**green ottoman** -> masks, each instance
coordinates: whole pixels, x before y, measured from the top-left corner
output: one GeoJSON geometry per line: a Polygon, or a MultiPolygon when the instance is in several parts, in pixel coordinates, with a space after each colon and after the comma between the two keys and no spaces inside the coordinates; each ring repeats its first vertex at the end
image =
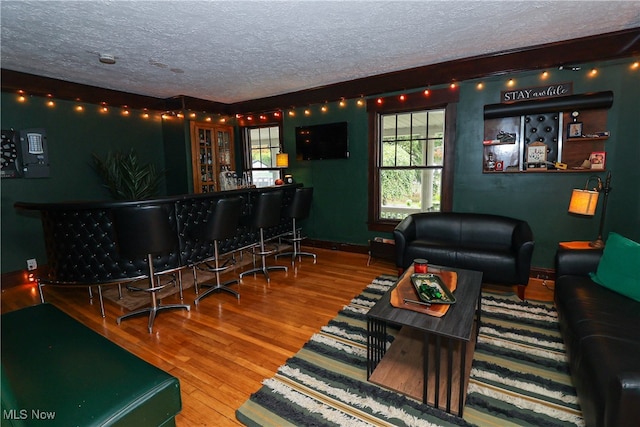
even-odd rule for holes
{"type": "Polygon", "coordinates": [[[1,315],[2,365],[2,411],[0,425],[19,426],[160,426],[175,426],[175,416],[181,411],[181,401],[179,380],[122,348],[80,323],[51,304],[41,304],[1,315]]]}

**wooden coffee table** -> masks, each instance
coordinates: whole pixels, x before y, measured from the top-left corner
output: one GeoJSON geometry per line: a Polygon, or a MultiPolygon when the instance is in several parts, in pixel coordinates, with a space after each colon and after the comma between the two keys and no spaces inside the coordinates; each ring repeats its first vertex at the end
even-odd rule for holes
{"type": "MultiPolygon", "coordinates": [[[[441,318],[406,309],[393,307],[390,302],[392,287],[367,313],[368,332],[367,376],[369,381],[418,399],[424,403],[461,417],[463,413],[464,402],[476,337],[480,326],[481,293],[482,273],[469,270],[445,268],[457,272],[457,285],[454,294],[456,301],[441,318]],[[387,349],[388,336],[387,329],[390,325],[401,328],[391,346],[387,349]],[[442,407],[441,401],[447,402],[442,407]],[[471,341],[474,345],[468,346],[471,341]]],[[[413,270],[410,266],[394,287],[404,280],[409,280],[413,270]]],[[[430,266],[429,271],[436,273],[444,268],[430,266]]]]}

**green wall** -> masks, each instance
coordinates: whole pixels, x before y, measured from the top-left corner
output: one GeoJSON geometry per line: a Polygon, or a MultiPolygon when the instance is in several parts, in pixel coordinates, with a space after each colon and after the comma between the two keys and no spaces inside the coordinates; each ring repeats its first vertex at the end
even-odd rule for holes
{"type": "Polygon", "coordinates": [[[289,153],[289,167],[286,171],[294,176],[295,181],[314,188],[314,196],[310,217],[304,222],[305,234],[315,239],[345,243],[366,244],[367,239],[377,234],[367,232],[368,130],[366,107],[356,106],[355,100],[348,100],[346,107],[339,107],[337,102],[326,104],[327,112],[320,112],[321,105],[310,106],[311,115],[305,116],[303,107],[296,109],[294,118],[286,114],[283,124],[284,151],[289,153]],[[324,123],[341,122],[348,121],[349,145],[350,158],[344,159],[297,161],[295,145],[295,127],[324,123]]]}
{"type": "MultiPolygon", "coordinates": [[[[635,240],[640,241],[640,125],[640,73],[629,68],[629,61],[600,64],[584,64],[580,72],[553,70],[545,81],[540,79],[541,72],[521,73],[482,80],[485,89],[477,90],[477,81],[461,82],[460,99],[457,110],[457,127],[453,202],[455,211],[494,213],[524,219],[532,226],[536,243],[533,260],[534,267],[553,268],[554,256],[559,241],[580,240],[594,240],[597,235],[600,207],[596,218],[580,218],[566,213],[572,188],[583,188],[590,173],[539,174],[535,173],[482,174],[483,106],[500,102],[500,92],[507,89],[505,83],[510,77],[516,80],[516,88],[536,87],[554,83],[573,82],[573,94],[610,90],[614,92],[614,103],[608,114],[608,129],[612,136],[606,143],[608,170],[612,171],[612,190],[609,199],[604,236],[610,231],[616,231],[635,240]],[[587,70],[596,65],[600,71],[596,77],[587,77],[587,70]]],[[[304,225],[306,234],[316,239],[364,245],[374,235],[391,236],[368,231],[367,224],[368,173],[367,144],[367,115],[365,107],[357,107],[354,100],[348,100],[348,106],[342,109],[335,103],[328,103],[328,112],[322,112],[320,104],[298,108],[294,117],[284,116],[284,145],[291,158],[289,171],[297,181],[315,187],[312,214],[304,225]],[[334,122],[349,121],[349,140],[351,156],[348,160],[295,161],[295,126],[334,122]],[[312,113],[308,116],[303,113],[306,108],[312,113]]]]}
{"type": "MultiPolygon", "coordinates": [[[[17,212],[13,206],[15,202],[49,202],[109,199],[109,194],[92,168],[92,152],[103,157],[109,149],[128,149],[133,146],[140,156],[162,168],[165,162],[162,141],[162,125],[159,117],[143,119],[140,112],[132,111],[128,117],[123,116],[118,108],[110,109],[108,113],[100,113],[96,105],[86,105],[83,112],[74,111],[75,103],[57,100],[53,108],[45,106],[45,99],[40,97],[29,97],[25,103],[18,103],[15,94],[2,92],[1,129],[12,129],[44,128],[47,135],[51,173],[49,178],[29,179],[21,178],[0,180],[1,200],[1,267],[3,273],[23,269],[27,258],[36,258],[39,264],[46,264],[46,258],[41,225],[37,216],[17,212]]],[[[165,194],[164,183],[161,190],[165,194]]]]}
{"type": "MultiPolygon", "coordinates": [[[[608,128],[612,137],[606,142],[607,166],[613,176],[605,232],[616,231],[640,242],[640,130],[640,72],[630,70],[628,61],[612,61],[604,64],[584,64],[580,72],[550,70],[550,77],[543,82],[539,78],[540,73],[521,73],[482,80],[486,86],[481,91],[476,88],[477,81],[461,82],[458,108],[453,201],[456,211],[495,213],[525,219],[532,225],[536,242],[533,263],[536,267],[551,268],[558,241],[593,240],[597,233],[599,218],[579,218],[566,213],[571,189],[583,187],[590,174],[581,173],[547,174],[482,174],[483,106],[500,102],[500,94],[509,78],[516,79],[516,88],[536,87],[552,83],[573,82],[573,94],[610,90],[614,92],[614,103],[608,114],[608,128]],[[594,78],[587,77],[587,69],[596,65],[601,72],[594,78]]],[[[187,193],[192,189],[188,122],[173,118],[161,123],[160,118],[142,119],[138,111],[125,118],[116,108],[104,115],[89,105],[82,114],[74,111],[72,102],[58,101],[53,109],[44,106],[44,98],[32,97],[24,104],[17,103],[15,94],[2,93],[2,129],[46,128],[50,147],[51,177],[42,179],[1,179],[2,198],[1,257],[2,273],[25,268],[25,259],[36,257],[39,263],[46,263],[40,220],[16,212],[12,205],[17,201],[42,202],[108,199],[108,195],[90,166],[91,153],[102,155],[109,149],[135,147],[139,154],[167,170],[165,194],[187,193]]],[[[368,118],[365,107],[350,99],[343,108],[336,102],[327,103],[328,112],[321,112],[321,103],[295,109],[296,116],[285,115],[283,122],[284,151],[290,154],[290,166],[287,170],[297,181],[315,188],[311,216],[304,222],[305,233],[314,239],[349,244],[365,245],[370,237],[386,234],[367,230],[368,174],[368,118]],[[295,161],[295,126],[339,121],[349,122],[349,159],[309,161],[295,161]],[[303,109],[310,109],[311,115],[305,115],[303,109]]],[[[240,163],[241,145],[237,133],[236,155],[240,163]]]]}
{"type": "MultiPolygon", "coordinates": [[[[631,71],[627,62],[621,65],[610,63],[605,66],[598,64],[585,65],[580,72],[554,70],[548,79],[541,81],[539,72],[491,79],[482,91],[477,90],[475,81],[462,84],[458,116],[454,209],[460,211],[496,213],[526,219],[532,227],[536,243],[532,265],[542,267],[553,267],[553,258],[559,241],[582,240],[593,240],[597,237],[602,201],[594,218],[578,217],[567,213],[572,188],[583,188],[591,173],[542,174],[538,173],[500,174],[481,174],[482,153],[479,144],[483,137],[483,105],[499,103],[500,91],[506,90],[505,82],[512,77],[516,78],[518,88],[541,86],[552,83],[573,82],[573,93],[577,94],[610,90],[614,92],[613,106],[608,112],[608,126],[611,136],[605,143],[607,154],[607,170],[612,172],[612,190],[609,197],[604,236],[610,231],[616,231],[640,242],[640,173],[637,164],[640,159],[639,123],[640,111],[638,100],[640,96],[638,71],[631,71]],[[597,77],[587,77],[587,73],[595,65],[599,70],[597,77]]],[[[604,179],[606,173],[596,173],[600,177],[604,179]]]]}

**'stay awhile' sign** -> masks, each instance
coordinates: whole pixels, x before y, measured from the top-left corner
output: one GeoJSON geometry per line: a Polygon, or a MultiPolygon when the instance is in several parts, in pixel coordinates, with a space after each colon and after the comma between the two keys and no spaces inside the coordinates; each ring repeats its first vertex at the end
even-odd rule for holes
{"type": "Polygon", "coordinates": [[[555,97],[571,95],[573,91],[572,82],[567,83],[562,83],[545,86],[527,88],[505,91],[501,91],[501,102],[507,102],[522,101],[555,97]]]}

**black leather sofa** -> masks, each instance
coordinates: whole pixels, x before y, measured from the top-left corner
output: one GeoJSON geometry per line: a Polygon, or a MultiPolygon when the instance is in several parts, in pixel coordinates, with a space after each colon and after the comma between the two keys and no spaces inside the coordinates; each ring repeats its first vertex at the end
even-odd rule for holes
{"type": "Polygon", "coordinates": [[[592,281],[589,276],[589,272],[596,272],[603,251],[597,250],[575,250],[559,249],[556,255],[556,278],[554,298],[559,318],[559,323],[566,347],[573,382],[576,388],[586,425],[590,427],[613,427],[636,426],[640,424],[640,303],[606,288],[592,281]]]}
{"type": "Polygon", "coordinates": [[[527,222],[517,219],[497,215],[473,213],[443,212],[410,214],[395,227],[394,234],[396,249],[396,265],[401,271],[407,268],[417,258],[427,259],[430,264],[481,271],[483,275],[483,282],[495,284],[517,285],[519,298],[524,299],[524,291],[529,279],[532,255],[534,247],[533,234],[527,222]]]}

